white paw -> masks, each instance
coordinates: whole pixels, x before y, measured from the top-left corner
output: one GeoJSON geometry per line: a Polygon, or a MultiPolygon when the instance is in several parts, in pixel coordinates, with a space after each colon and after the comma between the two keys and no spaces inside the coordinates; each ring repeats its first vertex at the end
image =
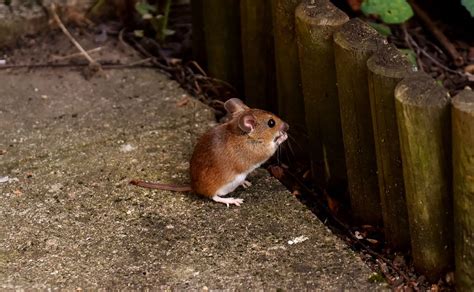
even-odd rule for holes
{"type": "Polygon", "coordinates": [[[246,189],[247,188],[253,185],[252,184],[250,181],[244,180],[241,184],[242,187],[246,189]]]}
{"type": "Polygon", "coordinates": [[[212,199],[217,202],[226,204],[227,206],[228,207],[230,206],[228,205],[233,205],[240,206],[243,202],[244,201],[243,199],[235,198],[223,198],[216,195],[217,196],[213,196],[212,199]]]}

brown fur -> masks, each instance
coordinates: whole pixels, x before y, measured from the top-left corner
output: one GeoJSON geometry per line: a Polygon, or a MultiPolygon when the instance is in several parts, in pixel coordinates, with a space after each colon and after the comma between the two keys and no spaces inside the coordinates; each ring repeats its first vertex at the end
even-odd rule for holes
{"type": "Polygon", "coordinates": [[[278,145],[274,142],[278,136],[278,143],[282,143],[286,138],[286,132],[289,126],[276,116],[263,110],[248,108],[241,100],[233,98],[227,101],[224,105],[230,116],[231,120],[207,131],[198,141],[195,147],[190,163],[191,186],[180,186],[134,180],[130,183],[143,187],[179,191],[187,191],[192,190],[196,193],[222,203],[240,205],[243,200],[231,198],[220,198],[220,196],[232,191],[239,183],[243,183],[245,176],[272,156],[278,145]],[[271,119],[275,122],[273,128],[268,124],[271,119]]]}
{"type": "Polygon", "coordinates": [[[253,166],[264,162],[273,155],[274,149],[270,147],[269,143],[274,139],[276,133],[284,127],[284,122],[274,115],[266,111],[255,109],[247,109],[235,115],[232,120],[224,124],[212,128],[201,137],[195,147],[190,163],[191,185],[192,189],[199,194],[208,197],[214,196],[217,190],[224,185],[232,181],[237,175],[247,171],[253,166]],[[253,114],[256,118],[257,122],[253,131],[247,134],[239,128],[238,123],[239,118],[247,114],[253,114]],[[268,119],[274,119],[276,123],[275,128],[268,128],[268,119]]]}

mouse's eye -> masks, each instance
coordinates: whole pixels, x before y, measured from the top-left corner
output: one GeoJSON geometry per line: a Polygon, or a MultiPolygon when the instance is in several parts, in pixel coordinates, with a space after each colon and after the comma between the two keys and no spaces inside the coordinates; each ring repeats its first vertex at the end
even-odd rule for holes
{"type": "Polygon", "coordinates": [[[268,126],[271,128],[273,128],[276,124],[275,120],[274,119],[270,119],[268,122],[268,126]]]}

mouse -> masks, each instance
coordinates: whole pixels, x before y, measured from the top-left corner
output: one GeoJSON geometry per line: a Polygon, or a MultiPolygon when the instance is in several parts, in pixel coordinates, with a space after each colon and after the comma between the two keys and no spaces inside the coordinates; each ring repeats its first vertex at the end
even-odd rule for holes
{"type": "Polygon", "coordinates": [[[274,114],[260,109],[250,108],[237,98],[232,98],[223,103],[229,117],[228,121],[212,128],[203,134],[198,140],[194,148],[189,169],[191,181],[189,185],[177,186],[177,185],[157,183],[140,180],[133,180],[129,183],[142,187],[165,190],[186,192],[190,191],[219,203],[240,206],[243,202],[242,198],[224,197],[240,186],[246,188],[251,186],[250,182],[246,180],[247,175],[267,161],[277,150],[280,145],[287,140],[288,136],[289,125],[274,114]]]}

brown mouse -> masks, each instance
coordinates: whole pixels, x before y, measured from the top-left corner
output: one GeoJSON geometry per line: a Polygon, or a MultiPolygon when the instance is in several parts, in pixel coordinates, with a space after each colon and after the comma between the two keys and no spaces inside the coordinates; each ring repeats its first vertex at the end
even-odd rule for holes
{"type": "Polygon", "coordinates": [[[190,164],[190,172],[191,182],[190,186],[178,186],[134,180],[129,183],[143,187],[177,191],[193,191],[198,194],[227,205],[232,204],[239,206],[243,203],[243,199],[222,197],[235,190],[240,185],[247,187],[251,184],[245,180],[247,175],[266,161],[275,153],[277,149],[287,138],[288,124],[273,114],[259,109],[252,109],[245,105],[240,99],[232,98],[225,102],[224,106],[232,118],[227,122],[211,129],[201,136],[194,149],[190,164]]]}

